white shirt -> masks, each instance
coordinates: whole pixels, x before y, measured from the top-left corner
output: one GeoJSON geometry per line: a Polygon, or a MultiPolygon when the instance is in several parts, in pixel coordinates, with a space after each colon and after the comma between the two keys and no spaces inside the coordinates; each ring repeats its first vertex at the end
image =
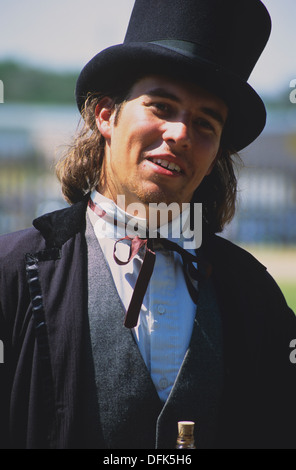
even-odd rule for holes
{"type": "MultiPolygon", "coordinates": [[[[196,310],[196,306],[189,295],[184,276],[181,256],[177,253],[161,249],[156,251],[156,256],[154,268],[142,305],[137,326],[132,330],[142,356],[161,400],[166,401],[174,383],[187,350],[191,336],[196,310]]],[[[129,305],[142,262],[141,251],[127,265],[118,265],[113,258],[114,242],[126,235],[124,227],[117,226],[115,231],[113,224],[99,217],[88,207],[88,213],[103,252],[112,274],[119,296],[126,312],[129,305]]],[[[91,198],[98,208],[103,208],[111,220],[115,218],[120,221],[131,217],[117,206],[114,202],[93,190],[91,198]]],[[[127,259],[127,255],[123,253],[128,247],[120,241],[117,245],[116,253],[118,257],[127,259]]],[[[140,224],[145,223],[144,219],[138,219],[140,224]]],[[[182,244],[182,235],[180,240],[172,240],[182,244]]],[[[193,250],[187,250],[194,254],[193,250]]]]}

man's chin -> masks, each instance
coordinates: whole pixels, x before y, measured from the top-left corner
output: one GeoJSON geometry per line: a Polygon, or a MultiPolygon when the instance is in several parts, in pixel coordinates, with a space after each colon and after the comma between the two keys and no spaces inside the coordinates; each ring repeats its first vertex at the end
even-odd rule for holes
{"type": "Polygon", "coordinates": [[[169,205],[173,203],[177,203],[179,204],[180,202],[176,196],[175,194],[168,194],[167,192],[157,191],[159,192],[154,192],[146,193],[140,197],[139,198],[140,202],[145,205],[147,206],[151,204],[158,204],[163,203],[167,205],[169,205]]]}
{"type": "Polygon", "coordinates": [[[178,203],[178,204],[182,203],[181,197],[181,193],[175,189],[166,187],[160,186],[156,184],[146,185],[146,187],[142,187],[137,193],[137,197],[140,202],[146,205],[151,204],[157,204],[164,203],[168,205],[172,203],[178,203]]]}

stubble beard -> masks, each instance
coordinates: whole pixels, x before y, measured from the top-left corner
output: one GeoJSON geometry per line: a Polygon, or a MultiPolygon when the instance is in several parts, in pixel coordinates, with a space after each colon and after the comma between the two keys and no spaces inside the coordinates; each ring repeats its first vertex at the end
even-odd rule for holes
{"type": "Polygon", "coordinates": [[[157,188],[151,189],[145,185],[145,182],[140,185],[133,185],[130,189],[134,194],[139,201],[139,202],[143,204],[147,207],[151,204],[157,204],[164,203],[168,205],[176,202],[179,204],[181,204],[176,194],[173,190],[169,190],[165,188],[161,188],[159,184],[157,188]]]}

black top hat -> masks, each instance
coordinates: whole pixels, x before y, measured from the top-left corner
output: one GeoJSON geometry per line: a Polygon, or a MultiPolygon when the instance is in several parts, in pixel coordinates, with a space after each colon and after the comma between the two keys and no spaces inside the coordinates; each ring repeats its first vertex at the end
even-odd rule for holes
{"type": "Polygon", "coordinates": [[[107,93],[121,88],[130,81],[149,73],[157,73],[192,81],[207,89],[221,98],[227,103],[230,111],[227,126],[227,131],[231,145],[238,151],[250,144],[263,130],[266,120],[266,111],[263,102],[247,81],[269,38],[271,27],[271,22],[268,12],[260,0],[136,0],[123,44],[113,46],[104,50],[91,59],[81,72],[76,85],[76,98],[79,109],[82,109],[88,93],[97,92],[107,93]]]}

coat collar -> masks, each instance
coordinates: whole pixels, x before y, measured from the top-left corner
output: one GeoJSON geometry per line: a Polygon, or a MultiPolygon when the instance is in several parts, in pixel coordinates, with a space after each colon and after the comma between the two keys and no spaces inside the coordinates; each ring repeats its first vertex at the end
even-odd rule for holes
{"type": "Polygon", "coordinates": [[[65,242],[85,228],[85,215],[89,194],[87,194],[82,200],[65,209],[55,211],[41,216],[33,221],[34,226],[41,234],[45,240],[47,248],[61,248],[65,242]]]}

